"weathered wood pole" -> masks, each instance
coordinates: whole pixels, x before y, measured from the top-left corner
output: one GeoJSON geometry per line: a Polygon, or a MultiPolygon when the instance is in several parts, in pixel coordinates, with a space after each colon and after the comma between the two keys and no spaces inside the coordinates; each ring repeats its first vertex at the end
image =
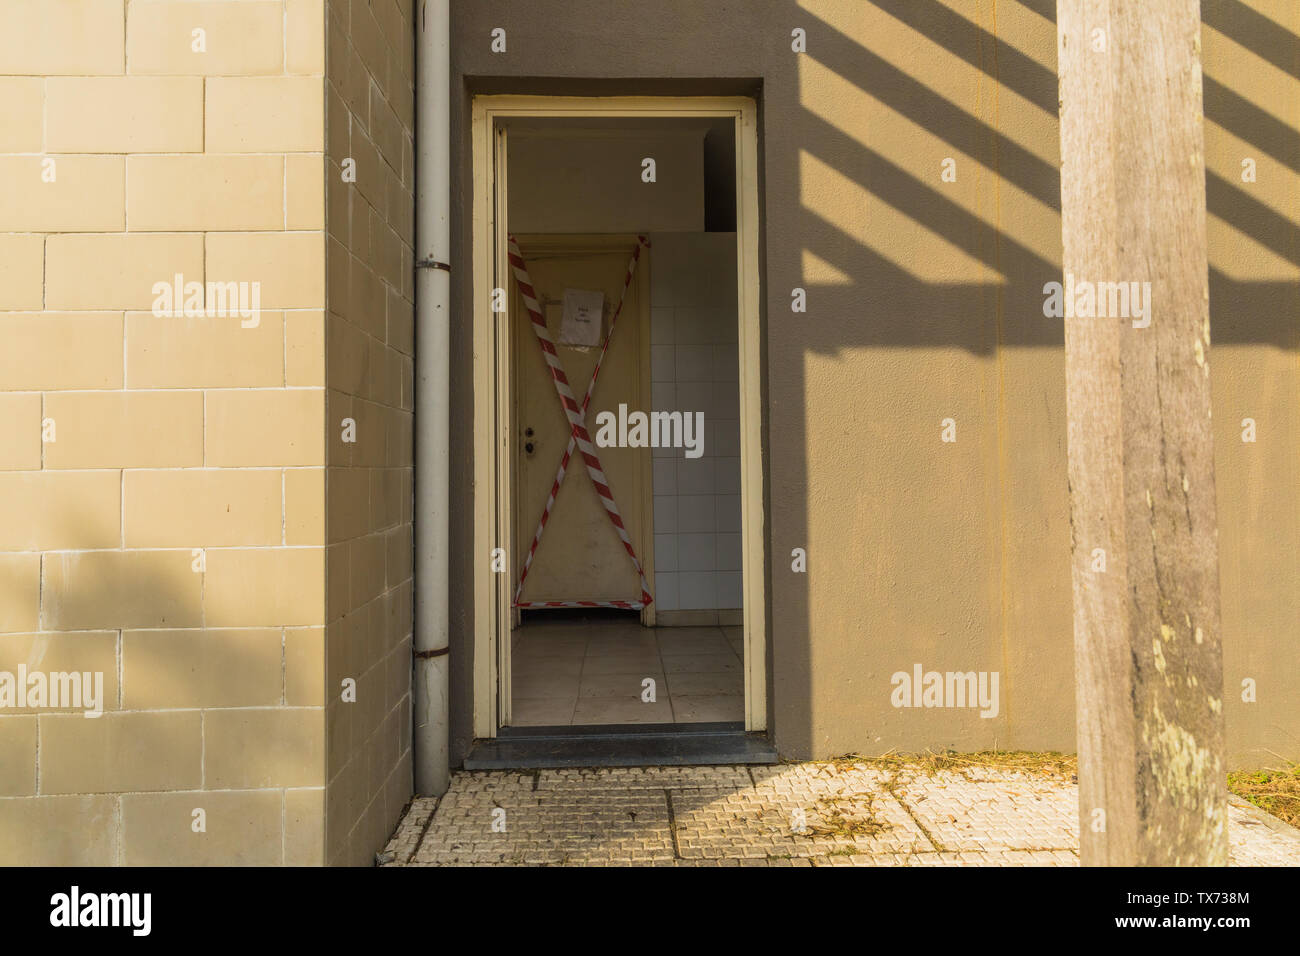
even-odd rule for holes
{"type": "Polygon", "coordinates": [[[1199,0],[1058,0],[1066,360],[1081,851],[1084,865],[1225,865],[1227,861],[1219,591],[1209,367],[1209,319],[1199,0]]]}

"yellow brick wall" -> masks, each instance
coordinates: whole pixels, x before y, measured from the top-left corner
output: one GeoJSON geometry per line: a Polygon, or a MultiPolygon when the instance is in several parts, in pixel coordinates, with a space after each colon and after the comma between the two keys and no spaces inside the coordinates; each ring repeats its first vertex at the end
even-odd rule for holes
{"type": "Polygon", "coordinates": [[[412,791],[411,738],[413,306],[414,157],[413,152],[413,30],[411,0],[328,0],[326,23],[326,151],[327,311],[326,315],[327,453],[327,717],[328,734],[326,855],[329,863],[367,864],[392,831],[412,791]],[[348,677],[356,681],[357,703],[342,701],[339,688],[348,677]],[[344,441],[346,420],[353,422],[352,441],[344,441]]]}
{"type": "Polygon", "coordinates": [[[205,863],[312,864],[325,862],[326,457],[325,0],[0,0],[0,425],[0,670],[102,672],[104,716],[52,709],[0,709],[0,863],[87,864],[205,863]],[[178,272],[188,281],[260,283],[260,322],[245,328],[238,316],[155,316],[153,283],[171,281],[178,272]],[[195,810],[202,808],[206,830],[195,833],[195,810]]]}

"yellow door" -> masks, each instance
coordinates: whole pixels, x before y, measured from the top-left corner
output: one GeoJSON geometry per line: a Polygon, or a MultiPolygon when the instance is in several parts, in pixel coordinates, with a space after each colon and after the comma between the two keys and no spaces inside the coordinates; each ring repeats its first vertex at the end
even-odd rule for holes
{"type": "MultiPolygon", "coordinates": [[[[519,236],[521,251],[573,394],[581,405],[624,286],[636,237],[519,236]],[[603,293],[599,336],[594,345],[564,344],[562,333],[565,294],[603,293]]],[[[575,449],[526,579],[520,601],[637,601],[641,592],[639,578],[593,486],[581,456],[575,449]]],[[[570,426],[516,285],[511,300],[513,476],[514,591],[570,437],[570,426]]],[[[630,410],[649,411],[649,250],[643,250],[600,372],[586,416],[587,431],[595,442],[597,413],[607,410],[617,415],[620,403],[630,410]]],[[[649,448],[597,447],[597,452],[636,553],[650,578],[651,468],[649,448]]],[[[580,341],[593,324],[572,323],[569,337],[580,341]]]]}

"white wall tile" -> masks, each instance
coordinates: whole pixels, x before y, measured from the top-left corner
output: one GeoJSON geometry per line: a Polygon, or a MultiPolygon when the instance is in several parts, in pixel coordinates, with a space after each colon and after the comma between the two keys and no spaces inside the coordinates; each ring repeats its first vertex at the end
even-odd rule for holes
{"type": "Polygon", "coordinates": [[[714,399],[712,383],[707,381],[678,381],[675,386],[675,408],[687,412],[703,412],[707,421],[713,417],[712,407],[714,399]]]}
{"type": "Polygon", "coordinates": [[[676,406],[676,391],[673,381],[653,381],[651,389],[652,394],[651,398],[652,410],[673,410],[676,406]]]}
{"type": "MultiPolygon", "coordinates": [[[[660,307],[656,306],[651,308],[651,345],[672,345],[675,341],[675,310],[670,307],[660,307]]],[[[658,301],[652,297],[652,301],[658,301]]]]}
{"type": "Polygon", "coordinates": [[[716,527],[715,506],[715,497],[712,493],[704,495],[686,495],[677,497],[677,533],[713,533],[716,527]]]}
{"type": "Polygon", "coordinates": [[[692,435],[693,441],[694,454],[701,459],[709,459],[716,457],[710,427],[710,417],[705,415],[695,417],[692,435]]]}
{"type": "Polygon", "coordinates": [[[654,534],[672,534],[676,532],[677,506],[677,497],[670,495],[655,495],[653,499],[654,515],[654,534]]]}
{"type": "Polygon", "coordinates": [[[741,572],[737,571],[718,572],[714,575],[717,594],[718,608],[723,609],[737,609],[743,607],[743,577],[741,572]]]}
{"type": "Polygon", "coordinates": [[[677,492],[676,463],[674,459],[661,459],[652,461],[653,495],[658,496],[675,496],[677,492]]]}
{"type": "Polygon", "coordinates": [[[712,287],[713,281],[713,270],[701,263],[702,267],[685,272],[679,285],[680,292],[676,304],[680,306],[703,307],[711,304],[711,297],[717,294],[712,287]]]}
{"type": "Polygon", "coordinates": [[[696,459],[683,458],[677,462],[677,495],[713,494],[715,490],[715,463],[712,458],[703,457],[696,459]]]}
{"type": "MultiPolygon", "coordinates": [[[[736,533],[719,533],[717,537],[717,553],[716,566],[719,571],[741,571],[743,567],[742,534],[736,533]]],[[[656,536],[656,562],[659,554],[658,539],[656,536]]]]}
{"type": "Polygon", "coordinates": [[[677,552],[678,548],[676,536],[672,534],[654,534],[654,553],[656,575],[660,572],[671,572],[677,570],[677,552]]]}
{"type": "Polygon", "coordinates": [[[651,377],[652,383],[671,382],[675,380],[675,349],[673,345],[651,345],[651,377]]]}
{"type": "Polygon", "coordinates": [[[653,596],[658,609],[666,611],[680,609],[678,582],[679,575],[675,573],[656,573],[654,586],[656,592],[653,596]]]}
{"type": "Polygon", "coordinates": [[[708,439],[708,414],[702,411],[695,411],[683,416],[683,455],[691,460],[711,457],[708,439]]]}
{"type": "Polygon", "coordinates": [[[741,511],[741,495],[719,495],[717,501],[717,532],[722,533],[738,533],[742,532],[741,511]]]}
{"type": "Polygon", "coordinates": [[[688,307],[680,302],[674,310],[675,316],[675,344],[682,345],[696,344],[701,345],[711,345],[715,337],[715,325],[712,314],[709,310],[688,307]]]}
{"type": "Polygon", "coordinates": [[[680,574],[679,579],[679,592],[677,596],[678,604],[681,609],[718,609],[715,572],[700,572],[702,573],[680,574]]]}
{"type": "MultiPolygon", "coordinates": [[[[715,416],[722,419],[739,419],[739,391],[737,382],[713,382],[713,400],[712,409],[715,416]]],[[[680,382],[680,375],[681,365],[679,356],[678,369],[680,382]]]]}
{"type": "Polygon", "coordinates": [[[740,458],[736,457],[729,458],[720,457],[715,460],[715,493],[719,495],[741,495],[741,486],[740,458]]]}
{"type": "Polygon", "coordinates": [[[707,344],[695,345],[684,345],[679,343],[675,346],[676,354],[675,381],[680,382],[696,382],[705,383],[713,381],[713,361],[712,346],[707,344]]]}
{"type": "Polygon", "coordinates": [[[740,607],[740,571],[743,565],[740,513],[739,365],[734,234],[675,233],[652,235],[651,369],[653,410],[704,413],[703,456],[688,460],[681,448],[653,448],[655,549],[659,608],[665,610],[740,607]]]}
{"type": "Polygon", "coordinates": [[[677,535],[678,551],[677,569],[682,572],[695,571],[713,571],[716,567],[716,534],[681,534],[677,535]]]}
{"type": "MultiPolygon", "coordinates": [[[[709,440],[712,446],[713,456],[720,458],[740,458],[740,424],[738,419],[728,419],[719,417],[713,419],[710,423],[709,440]]],[[[739,474],[739,465],[737,461],[737,481],[739,474]]]]}
{"type": "Polygon", "coordinates": [[[652,245],[649,265],[651,277],[651,298],[652,306],[658,308],[671,308],[674,303],[674,288],[679,270],[674,259],[674,251],[671,246],[671,240],[666,241],[659,236],[651,239],[652,245]]]}
{"type": "MultiPolygon", "coordinates": [[[[718,309],[715,338],[715,344],[719,343],[737,345],[739,335],[738,322],[738,310],[735,305],[734,294],[723,307],[718,309]]],[[[734,293],[734,276],[732,282],[732,290],[734,293]]]]}
{"type": "Polygon", "coordinates": [[[738,345],[734,344],[713,344],[713,381],[718,382],[734,382],[738,393],[739,372],[738,345]]]}

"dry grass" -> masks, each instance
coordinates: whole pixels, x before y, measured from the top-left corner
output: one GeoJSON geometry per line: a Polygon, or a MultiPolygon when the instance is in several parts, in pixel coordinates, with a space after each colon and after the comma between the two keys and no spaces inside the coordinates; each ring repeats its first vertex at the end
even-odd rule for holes
{"type": "Polygon", "coordinates": [[[1293,826],[1300,826],[1300,764],[1284,761],[1287,766],[1253,771],[1241,771],[1228,774],[1228,790],[1255,806],[1293,826]]]}
{"type": "Polygon", "coordinates": [[[807,827],[810,833],[825,835],[851,836],[873,836],[891,829],[891,823],[876,818],[874,805],[875,793],[859,793],[851,795],[819,799],[812,806],[819,822],[810,822],[807,827]]]}
{"type": "Polygon", "coordinates": [[[948,752],[901,753],[892,752],[873,757],[852,754],[830,761],[838,767],[864,766],[894,773],[906,771],[923,775],[931,775],[946,771],[965,775],[981,769],[992,769],[1069,780],[1077,774],[1077,761],[1074,756],[1055,752],[994,751],[968,753],[948,752]]]}
{"type": "MultiPolygon", "coordinates": [[[[892,775],[886,789],[904,772],[925,776],[947,771],[968,776],[982,769],[994,769],[1073,782],[1077,780],[1077,758],[1073,755],[1051,752],[993,751],[969,753],[948,752],[901,753],[892,751],[880,756],[847,755],[827,762],[839,768],[858,766],[879,769],[892,775]]],[[[1241,771],[1228,774],[1227,783],[1229,791],[1262,810],[1293,826],[1300,826],[1300,764],[1283,760],[1283,766],[1253,771],[1241,771]]]]}

